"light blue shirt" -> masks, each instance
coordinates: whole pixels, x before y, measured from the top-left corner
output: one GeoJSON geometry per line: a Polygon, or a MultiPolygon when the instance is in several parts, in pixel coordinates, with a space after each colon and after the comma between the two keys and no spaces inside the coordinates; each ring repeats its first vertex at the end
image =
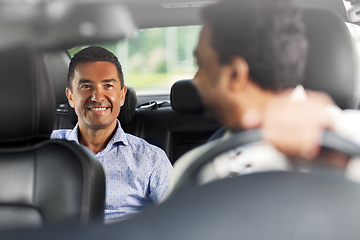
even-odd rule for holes
{"type": "MultiPolygon", "coordinates": [[[[135,136],[125,133],[122,129],[118,120],[118,127],[113,137],[107,145],[105,149],[95,155],[103,167],[106,177],[106,198],[105,223],[109,223],[124,217],[129,214],[138,212],[148,205],[159,202],[168,187],[172,171],[172,166],[165,153],[162,149],[148,143],[144,140],[135,136]]],[[[79,143],[78,138],[78,124],[72,129],[62,129],[53,131],[51,137],[55,139],[65,139],[79,143]]]]}

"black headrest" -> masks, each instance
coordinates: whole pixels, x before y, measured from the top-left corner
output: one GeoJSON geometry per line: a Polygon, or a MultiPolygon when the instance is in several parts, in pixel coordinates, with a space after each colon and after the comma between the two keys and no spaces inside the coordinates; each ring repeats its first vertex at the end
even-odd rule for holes
{"type": "Polygon", "coordinates": [[[127,88],[127,92],[125,96],[125,100],[124,104],[121,108],[120,114],[119,114],[118,118],[122,125],[126,125],[130,123],[134,117],[137,103],[137,95],[134,88],[133,88],[129,86],[127,88]]]}
{"type": "MultiPolygon", "coordinates": [[[[124,105],[121,108],[120,113],[118,117],[119,120],[122,125],[126,125],[130,123],[134,117],[137,103],[137,95],[134,88],[127,86],[127,92],[126,92],[124,105]]],[[[69,113],[71,120],[72,124],[76,125],[78,118],[74,110],[74,109],[69,106],[69,113]]]]}
{"type": "Polygon", "coordinates": [[[0,94],[0,110],[1,114],[0,121],[0,142],[6,142],[25,141],[31,139],[50,136],[53,128],[55,113],[55,104],[53,91],[50,83],[42,54],[33,52],[25,47],[15,47],[11,48],[0,50],[0,79],[1,83],[0,94]]]}
{"type": "Polygon", "coordinates": [[[49,52],[44,54],[45,62],[48,70],[49,76],[49,78],[53,86],[55,95],[56,104],[62,104],[67,102],[66,94],[64,89],[67,87],[67,74],[70,61],[70,58],[66,51],[59,51],[57,52],[49,52]]]}
{"type": "Polygon", "coordinates": [[[170,96],[171,102],[171,106],[173,110],[181,112],[200,112],[204,109],[202,101],[200,96],[197,90],[190,80],[179,80],[172,85],[171,90],[170,96]]]}
{"type": "Polygon", "coordinates": [[[356,46],[348,29],[341,17],[330,11],[322,9],[304,9],[303,15],[306,26],[307,35],[309,43],[309,52],[304,79],[304,87],[311,89],[325,91],[330,95],[339,107],[343,109],[348,108],[358,108],[360,96],[359,87],[359,71],[356,46]]]}

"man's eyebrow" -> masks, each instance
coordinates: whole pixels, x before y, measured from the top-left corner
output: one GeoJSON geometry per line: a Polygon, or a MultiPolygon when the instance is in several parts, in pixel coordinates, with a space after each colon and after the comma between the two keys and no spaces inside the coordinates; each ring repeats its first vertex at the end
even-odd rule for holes
{"type": "Polygon", "coordinates": [[[115,82],[118,80],[114,79],[106,79],[102,80],[102,82],[107,83],[111,82],[115,82]]]}
{"type": "Polygon", "coordinates": [[[86,83],[91,83],[94,82],[88,79],[80,79],[78,83],[78,85],[86,83]]]}
{"type": "MultiPolygon", "coordinates": [[[[93,83],[93,81],[88,79],[80,79],[78,83],[79,85],[82,84],[89,83],[93,83]]],[[[116,82],[118,80],[114,79],[110,78],[112,79],[105,79],[101,81],[104,83],[116,82]]]]}

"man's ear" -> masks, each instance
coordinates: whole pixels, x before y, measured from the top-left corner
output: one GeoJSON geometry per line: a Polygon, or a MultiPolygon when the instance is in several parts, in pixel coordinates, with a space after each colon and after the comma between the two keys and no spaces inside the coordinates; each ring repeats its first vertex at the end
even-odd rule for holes
{"type": "Polygon", "coordinates": [[[238,91],[242,91],[246,86],[250,80],[249,77],[249,66],[245,59],[239,56],[235,56],[231,61],[231,88],[234,90],[238,91]]]}
{"type": "Polygon", "coordinates": [[[73,108],[74,108],[73,95],[71,90],[67,87],[66,90],[66,95],[68,99],[69,105],[73,108]]]}
{"type": "Polygon", "coordinates": [[[123,106],[124,104],[126,94],[127,90],[127,86],[126,88],[125,84],[121,90],[121,94],[120,101],[121,105],[119,106],[123,106]]]}

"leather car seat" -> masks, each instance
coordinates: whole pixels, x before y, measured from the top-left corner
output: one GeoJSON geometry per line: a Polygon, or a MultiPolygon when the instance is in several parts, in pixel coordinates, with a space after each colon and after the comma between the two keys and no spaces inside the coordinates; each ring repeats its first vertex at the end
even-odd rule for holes
{"type": "Polygon", "coordinates": [[[14,47],[0,50],[0,77],[1,81],[0,98],[0,203],[0,229],[40,227],[45,225],[74,223],[82,225],[94,221],[103,221],[105,202],[105,177],[102,167],[92,152],[79,144],[64,140],[50,139],[50,135],[53,129],[55,100],[53,91],[47,74],[43,54],[34,52],[25,47],[14,47]]]}
{"type": "Polygon", "coordinates": [[[213,120],[208,119],[205,117],[203,112],[204,108],[201,98],[191,80],[179,80],[172,85],[170,96],[172,110],[169,114],[169,120],[168,127],[170,134],[170,159],[173,164],[178,158],[188,151],[205,143],[213,133],[217,131],[221,126],[213,120]]]}
{"type": "Polygon", "coordinates": [[[309,45],[308,50],[308,56],[303,85],[306,88],[325,92],[329,94],[340,108],[345,109],[354,109],[358,108],[360,99],[360,84],[359,61],[356,46],[348,28],[342,19],[336,13],[321,9],[305,9],[303,13],[303,18],[305,23],[307,36],[309,45]]]}

